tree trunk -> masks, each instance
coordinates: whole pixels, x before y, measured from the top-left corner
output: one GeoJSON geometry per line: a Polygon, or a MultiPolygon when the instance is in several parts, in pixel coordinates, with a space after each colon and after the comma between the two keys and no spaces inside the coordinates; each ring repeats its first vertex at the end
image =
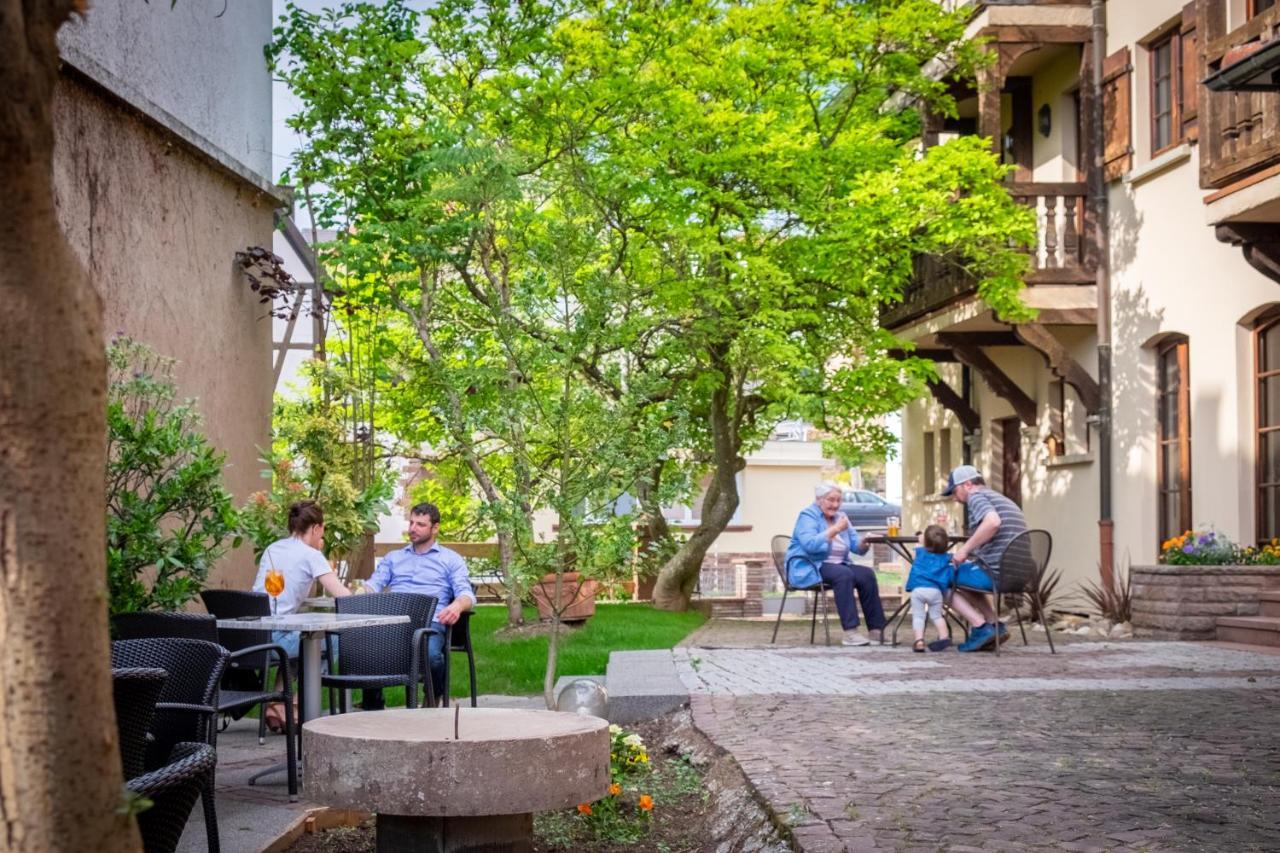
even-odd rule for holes
{"type": "Polygon", "coordinates": [[[699,525],[671,558],[661,567],[654,590],[654,604],[657,609],[682,611],[688,609],[706,553],[731,520],[739,504],[736,476],[745,466],[745,461],[738,452],[739,445],[737,430],[733,427],[728,404],[730,392],[723,388],[714,394],[709,417],[713,434],[713,465],[712,476],[701,509],[699,525]]]}
{"type": "Polygon", "coordinates": [[[0,483],[0,763],[0,851],[137,850],[140,846],[135,821],[121,815],[122,777],[110,681],[105,568],[105,418],[106,372],[101,301],[60,230],[55,210],[52,177],[52,102],[58,76],[55,31],[72,10],[72,2],[0,1],[0,150],[0,183],[7,197],[0,223],[0,483]]]}
{"type": "Polygon", "coordinates": [[[506,602],[508,613],[508,627],[517,627],[523,624],[523,609],[520,590],[513,566],[514,558],[513,538],[510,532],[500,529],[497,532],[499,555],[499,569],[505,583],[506,602]]]}

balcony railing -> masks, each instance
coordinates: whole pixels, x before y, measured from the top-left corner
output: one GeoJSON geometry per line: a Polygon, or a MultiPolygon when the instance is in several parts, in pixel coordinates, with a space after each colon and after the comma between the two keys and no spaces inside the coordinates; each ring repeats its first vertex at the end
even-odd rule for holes
{"type": "MultiPolygon", "coordinates": [[[[1094,281],[1094,264],[1092,220],[1087,214],[1088,204],[1087,184],[1082,183],[1020,182],[1007,185],[1014,199],[1034,210],[1036,215],[1036,242],[1029,250],[1032,256],[1032,269],[1027,277],[1027,284],[1086,284],[1094,281]]],[[[920,255],[915,259],[913,279],[905,290],[903,302],[887,307],[881,314],[881,324],[887,328],[895,328],[927,313],[944,308],[976,292],[976,282],[957,259],[920,255]]]]}
{"type": "MultiPolygon", "coordinates": [[[[1198,91],[1203,102],[1199,106],[1201,157],[1201,183],[1204,188],[1218,189],[1280,161],[1280,94],[1264,92],[1212,92],[1201,86],[1198,91]]],[[[1254,42],[1266,42],[1280,34],[1280,5],[1266,10],[1230,32],[1225,32],[1227,4],[1222,0],[1199,0],[1199,19],[1203,24],[1202,57],[1204,74],[1208,75],[1220,70],[1225,55],[1230,49],[1254,42]]]]}

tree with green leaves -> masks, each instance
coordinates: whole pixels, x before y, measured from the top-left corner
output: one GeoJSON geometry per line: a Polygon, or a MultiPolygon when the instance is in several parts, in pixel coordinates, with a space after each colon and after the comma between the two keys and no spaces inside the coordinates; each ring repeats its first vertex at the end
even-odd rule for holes
{"type": "Polygon", "coordinates": [[[696,1],[658,7],[643,3],[558,2],[494,4],[446,0],[419,16],[398,4],[347,7],[317,16],[294,9],[272,52],[276,68],[305,103],[293,125],[311,140],[298,159],[299,179],[328,186],[321,215],[344,215],[353,233],[342,242],[341,263],[379,280],[415,326],[434,369],[440,420],[474,470],[482,468],[474,439],[482,422],[495,436],[514,474],[506,490],[477,473],[481,490],[526,510],[535,474],[520,426],[535,403],[527,367],[567,366],[636,430],[632,486],[651,519],[661,483],[707,473],[700,523],[661,568],[655,600],[663,607],[687,607],[703,557],[739,505],[736,476],[779,419],[803,416],[846,443],[874,452],[888,441],[877,420],[921,393],[931,365],[888,356],[900,344],[878,326],[879,309],[901,297],[918,254],[945,256],[980,279],[980,293],[1006,317],[1020,316],[1018,275],[1026,262],[1013,245],[1030,238],[1030,219],[999,185],[1004,170],[980,142],[958,141],[920,152],[918,102],[944,114],[955,108],[923,64],[942,55],[962,74],[979,56],[964,40],[964,20],[928,0],[896,2],[696,1]],[[548,258],[526,248],[531,235],[555,233],[553,247],[591,241],[594,250],[577,254],[567,294],[587,334],[560,336],[538,319],[536,284],[548,258]],[[570,232],[545,229],[572,221],[570,232]]]}

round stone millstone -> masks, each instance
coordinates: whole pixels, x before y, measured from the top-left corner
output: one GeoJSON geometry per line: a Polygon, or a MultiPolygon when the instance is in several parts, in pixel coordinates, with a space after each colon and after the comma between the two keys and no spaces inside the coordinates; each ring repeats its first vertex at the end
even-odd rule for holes
{"type": "Polygon", "coordinates": [[[306,799],[316,802],[377,813],[410,816],[476,816],[520,814],[565,808],[604,797],[609,785],[610,737],[605,719],[559,712],[477,708],[443,709],[402,709],[328,716],[307,722],[303,728],[306,799]],[[455,710],[459,735],[455,739],[455,710]]]}

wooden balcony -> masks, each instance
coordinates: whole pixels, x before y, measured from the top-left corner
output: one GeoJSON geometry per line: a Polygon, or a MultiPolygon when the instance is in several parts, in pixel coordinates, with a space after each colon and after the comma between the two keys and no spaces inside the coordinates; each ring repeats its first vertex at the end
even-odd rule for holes
{"type": "MultiPolygon", "coordinates": [[[[1199,112],[1201,159],[1201,186],[1207,189],[1220,189],[1280,162],[1280,93],[1251,91],[1213,92],[1201,86],[1199,112]]],[[[1199,80],[1222,69],[1228,51],[1252,44],[1263,44],[1280,35],[1280,5],[1262,12],[1234,30],[1226,31],[1227,0],[1197,0],[1197,29],[1202,33],[1199,80]]]]}
{"type": "MultiPolygon", "coordinates": [[[[1081,285],[1094,283],[1096,263],[1093,218],[1089,212],[1087,186],[1083,183],[1057,183],[1020,182],[1009,184],[1009,191],[1016,200],[1036,211],[1037,243],[1029,250],[1032,257],[1032,268],[1026,280],[1029,285],[1081,285]]],[[[913,279],[904,292],[903,301],[886,307],[881,314],[881,325],[889,329],[900,328],[913,320],[971,297],[976,293],[976,283],[957,258],[922,256],[916,258],[913,279]]]]}

